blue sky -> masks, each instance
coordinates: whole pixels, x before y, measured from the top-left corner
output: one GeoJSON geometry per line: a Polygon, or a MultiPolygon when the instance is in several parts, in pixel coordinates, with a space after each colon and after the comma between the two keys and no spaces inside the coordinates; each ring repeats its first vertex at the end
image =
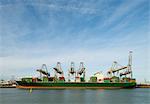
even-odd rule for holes
{"type": "Polygon", "coordinates": [[[36,74],[35,69],[39,67],[44,63],[49,67],[51,72],[57,61],[59,61],[62,63],[62,67],[66,75],[71,61],[75,61],[77,69],[79,66],[79,62],[84,61],[87,68],[87,77],[98,71],[103,71],[105,74],[111,66],[112,62],[116,60],[122,65],[127,65],[128,57],[128,53],[131,49],[133,52],[133,67],[134,77],[136,77],[138,81],[142,81],[145,79],[150,80],[149,77],[150,76],[149,72],[149,60],[150,56],[149,51],[150,51],[149,36],[150,17],[149,16],[149,0],[68,0],[4,0],[0,0],[0,57],[1,64],[0,65],[1,77],[10,77],[14,75],[18,77],[36,74]]]}

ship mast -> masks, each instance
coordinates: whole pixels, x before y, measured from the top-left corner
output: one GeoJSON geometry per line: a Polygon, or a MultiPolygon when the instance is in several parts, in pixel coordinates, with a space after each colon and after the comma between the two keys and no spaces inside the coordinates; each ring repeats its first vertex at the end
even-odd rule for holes
{"type": "Polygon", "coordinates": [[[128,70],[131,74],[131,79],[133,77],[132,72],[132,51],[130,51],[129,54],[128,66],[128,70]]]}

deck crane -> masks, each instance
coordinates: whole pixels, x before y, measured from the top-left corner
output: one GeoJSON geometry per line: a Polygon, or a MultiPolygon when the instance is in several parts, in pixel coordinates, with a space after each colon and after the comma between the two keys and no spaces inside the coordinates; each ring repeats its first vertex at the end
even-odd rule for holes
{"type": "Polygon", "coordinates": [[[71,65],[69,70],[68,71],[68,80],[70,83],[70,79],[73,75],[74,79],[76,76],[75,66],[74,62],[71,62],[71,65]]]}
{"type": "Polygon", "coordinates": [[[113,76],[111,75],[115,76],[116,71],[118,75],[119,71],[123,70],[129,67],[125,66],[123,66],[119,65],[116,61],[114,61],[111,68],[107,73],[108,76],[111,77],[113,76]],[[119,68],[117,67],[122,66],[119,68]]]}
{"type": "Polygon", "coordinates": [[[132,78],[132,51],[129,52],[129,57],[128,61],[127,70],[125,72],[121,73],[120,72],[120,77],[128,75],[130,75],[130,78],[132,78]]]}
{"type": "Polygon", "coordinates": [[[113,70],[114,71],[115,70],[117,66],[117,62],[115,61],[114,61],[110,69],[107,73],[108,76],[110,77],[114,76],[113,70]],[[113,74],[113,75],[112,76],[112,74],[113,74]]]}
{"type": "Polygon", "coordinates": [[[59,74],[61,76],[59,77],[64,77],[64,74],[61,67],[61,63],[59,62],[57,62],[57,64],[55,68],[53,68],[55,71],[55,77],[57,78],[59,74]]]}
{"type": "Polygon", "coordinates": [[[84,63],[82,62],[80,62],[79,70],[77,72],[77,77],[81,77],[79,76],[83,75],[83,79],[85,79],[85,70],[84,63]]]}
{"type": "Polygon", "coordinates": [[[47,68],[46,64],[43,64],[41,68],[42,69],[37,69],[36,72],[37,70],[40,74],[40,79],[42,75],[42,74],[48,77],[50,77],[50,72],[49,74],[47,68]]]}

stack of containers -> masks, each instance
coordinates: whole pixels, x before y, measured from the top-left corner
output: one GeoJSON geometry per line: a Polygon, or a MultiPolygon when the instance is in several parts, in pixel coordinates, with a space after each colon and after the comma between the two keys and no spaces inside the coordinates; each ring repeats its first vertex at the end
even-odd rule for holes
{"type": "Polygon", "coordinates": [[[113,76],[111,79],[112,82],[114,83],[118,83],[119,81],[119,77],[113,76]]]}
{"type": "Polygon", "coordinates": [[[104,78],[104,83],[110,83],[110,78],[104,78]]]}
{"type": "Polygon", "coordinates": [[[123,82],[127,83],[130,82],[130,78],[124,77],[123,80],[123,82]]]}
{"type": "Polygon", "coordinates": [[[65,78],[63,77],[59,77],[58,83],[59,82],[65,82],[65,78]]]}

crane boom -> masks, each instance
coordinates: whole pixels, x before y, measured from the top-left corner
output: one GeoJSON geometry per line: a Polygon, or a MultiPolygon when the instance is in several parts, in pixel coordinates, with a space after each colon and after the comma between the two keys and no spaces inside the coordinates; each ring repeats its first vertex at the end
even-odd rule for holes
{"type": "Polygon", "coordinates": [[[53,68],[57,73],[62,74],[63,72],[57,68],[53,68]]]}
{"type": "Polygon", "coordinates": [[[120,76],[131,74],[131,71],[126,71],[128,72],[120,73],[120,76]]]}
{"type": "Polygon", "coordinates": [[[40,74],[46,75],[48,78],[50,76],[50,72],[49,74],[47,68],[46,64],[43,64],[41,68],[42,69],[37,69],[36,71],[40,72],[40,74]]]}
{"type": "Polygon", "coordinates": [[[37,69],[37,71],[43,74],[43,75],[50,76],[50,73],[47,72],[41,69],[37,69]]]}
{"type": "Polygon", "coordinates": [[[129,68],[126,66],[119,68],[115,70],[112,70],[113,74],[115,72],[117,72],[124,69],[129,68]]]}

